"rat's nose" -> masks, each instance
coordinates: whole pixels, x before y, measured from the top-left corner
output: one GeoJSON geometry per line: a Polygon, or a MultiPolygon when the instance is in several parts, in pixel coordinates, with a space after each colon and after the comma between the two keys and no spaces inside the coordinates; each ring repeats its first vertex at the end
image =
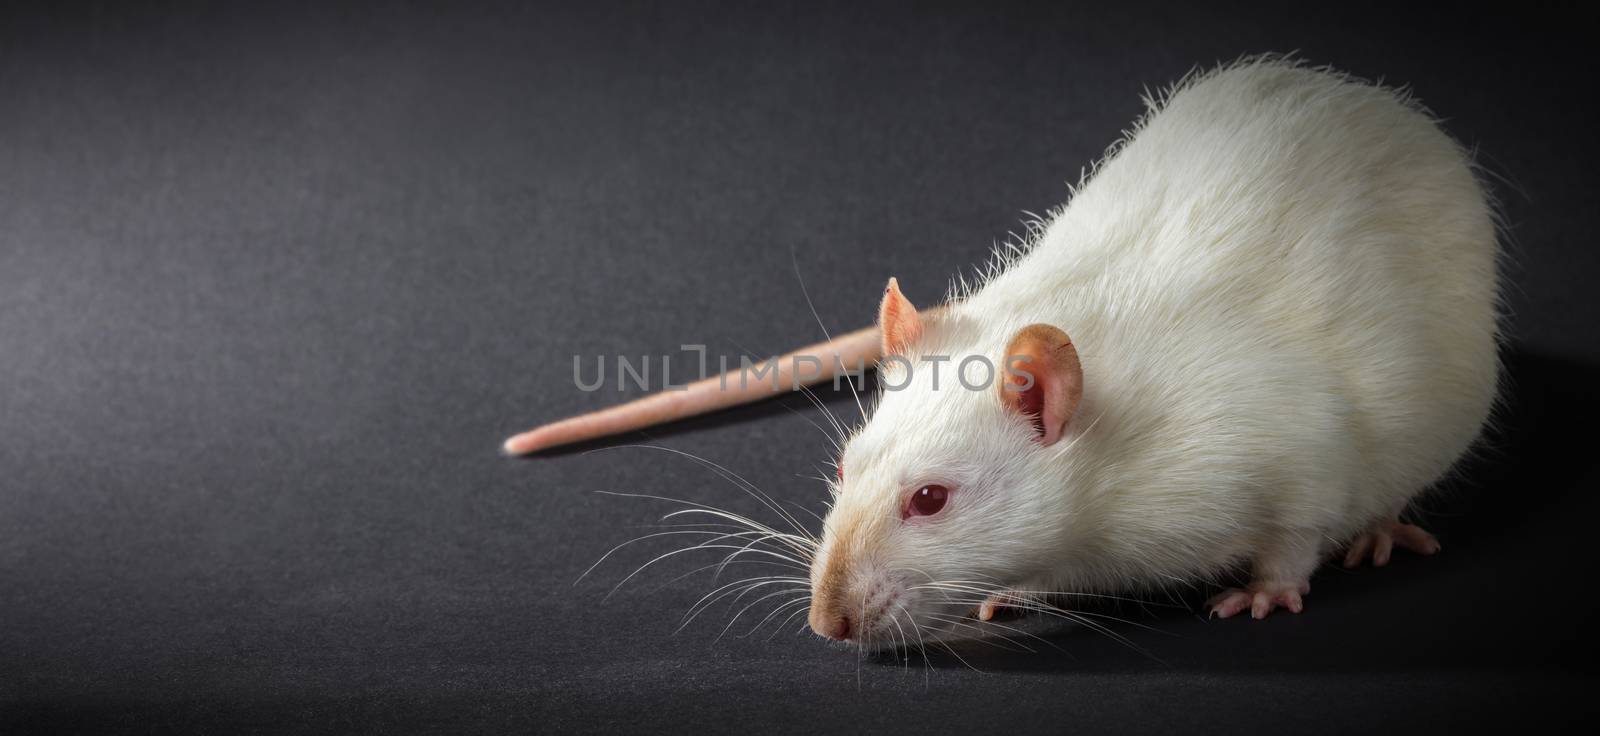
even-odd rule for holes
{"type": "Polygon", "coordinates": [[[820,607],[813,607],[809,620],[812,629],[820,635],[832,640],[843,641],[849,639],[852,632],[852,624],[850,619],[847,615],[835,614],[820,607]]]}
{"type": "Polygon", "coordinates": [[[851,622],[848,616],[840,616],[828,620],[822,628],[812,627],[822,635],[830,639],[840,641],[849,640],[851,633],[851,622]]]}

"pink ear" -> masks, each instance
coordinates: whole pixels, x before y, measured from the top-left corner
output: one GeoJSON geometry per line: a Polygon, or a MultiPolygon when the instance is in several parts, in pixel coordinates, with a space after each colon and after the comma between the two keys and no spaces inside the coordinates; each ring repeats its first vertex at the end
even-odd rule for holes
{"type": "Polygon", "coordinates": [[[1041,445],[1049,446],[1059,440],[1067,423],[1075,412],[1081,398],[1083,381],[1081,365],[1076,350],[1066,332],[1047,324],[1033,324],[1021,329],[1011,341],[1003,358],[1006,368],[1000,385],[1000,399],[1007,408],[1032,419],[1041,445]]]}
{"type": "Polygon", "coordinates": [[[901,292],[896,279],[891,277],[888,282],[880,307],[878,322],[881,334],[883,355],[903,355],[906,348],[920,337],[922,330],[922,324],[917,310],[901,292]]]}

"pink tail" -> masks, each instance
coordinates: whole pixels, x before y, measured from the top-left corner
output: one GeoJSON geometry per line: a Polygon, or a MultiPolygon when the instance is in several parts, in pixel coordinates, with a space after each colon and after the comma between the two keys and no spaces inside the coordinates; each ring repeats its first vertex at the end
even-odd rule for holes
{"type": "Polygon", "coordinates": [[[817,365],[808,361],[803,363],[800,385],[812,385],[830,380],[859,366],[871,367],[880,359],[881,343],[877,327],[869,327],[760,363],[744,375],[744,381],[735,373],[730,372],[726,381],[720,376],[699,380],[683,389],[666,391],[641,398],[625,404],[547,424],[511,437],[502,446],[507,455],[523,455],[559,446],[608,436],[695,416],[789,392],[796,388],[796,356],[816,357],[822,364],[814,376],[808,371],[817,365]],[[777,370],[776,381],[763,372],[769,369],[777,370]]]}

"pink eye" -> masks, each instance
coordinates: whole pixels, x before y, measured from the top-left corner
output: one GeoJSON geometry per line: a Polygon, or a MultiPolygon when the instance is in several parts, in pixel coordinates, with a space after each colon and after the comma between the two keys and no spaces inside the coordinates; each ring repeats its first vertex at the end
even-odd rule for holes
{"type": "Polygon", "coordinates": [[[842,483],[843,479],[843,475],[842,460],[836,463],[836,475],[839,482],[842,483]]]}
{"type": "Polygon", "coordinates": [[[912,494],[907,505],[906,516],[931,516],[940,512],[946,504],[949,492],[946,487],[938,485],[929,485],[921,488],[912,494]]]}

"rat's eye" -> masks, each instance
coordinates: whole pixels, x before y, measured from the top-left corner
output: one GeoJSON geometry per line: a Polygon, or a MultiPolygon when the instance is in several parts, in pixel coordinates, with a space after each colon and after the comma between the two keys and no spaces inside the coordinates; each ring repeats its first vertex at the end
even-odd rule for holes
{"type": "Polygon", "coordinates": [[[930,485],[922,487],[912,494],[906,507],[906,516],[931,516],[940,512],[946,504],[949,492],[946,487],[938,485],[930,485]]]}
{"type": "Polygon", "coordinates": [[[843,479],[843,473],[842,460],[836,463],[836,475],[839,482],[842,483],[843,479]]]}

